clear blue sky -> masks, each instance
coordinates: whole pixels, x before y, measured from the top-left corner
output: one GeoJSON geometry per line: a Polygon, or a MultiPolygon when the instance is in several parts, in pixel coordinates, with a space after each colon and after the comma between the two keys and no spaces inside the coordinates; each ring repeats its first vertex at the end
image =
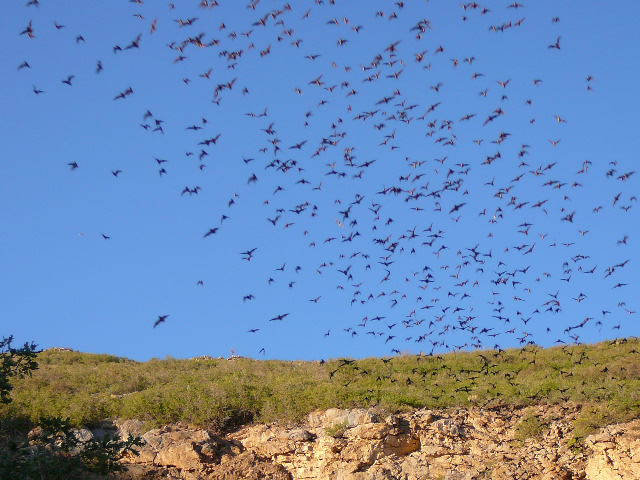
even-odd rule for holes
{"type": "Polygon", "coordinates": [[[88,352],[106,352],[142,360],[154,357],[238,354],[260,358],[307,359],[518,346],[531,341],[543,346],[640,335],[638,177],[639,144],[637,87],[640,3],[556,0],[492,1],[474,8],[446,0],[364,1],[218,1],[214,8],[201,8],[196,0],[158,2],[39,0],[39,6],[16,0],[1,6],[0,37],[5,53],[1,61],[0,254],[0,315],[3,334],[37,342],[40,347],[65,346],[88,352]],[[240,254],[256,248],[249,261],[240,254]],[[159,315],[170,315],[154,329],[159,315]]]}

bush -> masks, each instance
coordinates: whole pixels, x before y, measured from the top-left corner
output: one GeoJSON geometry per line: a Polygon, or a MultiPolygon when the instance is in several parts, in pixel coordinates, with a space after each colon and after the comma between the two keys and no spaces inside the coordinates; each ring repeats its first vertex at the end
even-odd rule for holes
{"type": "Polygon", "coordinates": [[[547,425],[539,419],[538,415],[530,414],[521,419],[517,426],[516,424],[514,438],[517,440],[523,441],[541,436],[547,425]]]}
{"type": "Polygon", "coordinates": [[[342,422],[333,425],[329,427],[325,428],[325,433],[330,436],[334,438],[342,438],[346,432],[348,428],[348,423],[342,422]]]}

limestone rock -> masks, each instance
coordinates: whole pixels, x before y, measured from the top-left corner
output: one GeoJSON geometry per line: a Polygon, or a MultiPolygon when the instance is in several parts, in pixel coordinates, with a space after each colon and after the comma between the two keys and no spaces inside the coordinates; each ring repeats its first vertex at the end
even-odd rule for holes
{"type": "Polygon", "coordinates": [[[640,479],[640,419],[627,424],[608,426],[596,434],[587,437],[586,444],[593,452],[587,463],[585,471],[588,480],[635,480],[640,479]]]}
{"type": "MultiPolygon", "coordinates": [[[[541,405],[518,409],[497,406],[487,409],[476,407],[441,410],[418,410],[414,412],[384,416],[374,410],[356,409],[352,410],[332,409],[311,413],[303,425],[289,426],[272,424],[247,426],[223,438],[205,430],[179,425],[144,432],[145,443],[140,456],[127,458],[132,468],[128,478],[190,480],[272,479],[277,480],[479,480],[603,480],[640,479],[640,420],[627,424],[608,427],[587,439],[588,452],[578,453],[569,446],[573,422],[580,412],[578,405],[541,405]],[[532,414],[541,419],[545,429],[529,439],[516,434],[519,423],[532,414]],[[331,430],[336,424],[341,426],[337,434],[331,430]]],[[[121,432],[143,427],[136,423],[116,422],[121,432]]]]}
{"type": "Polygon", "coordinates": [[[303,442],[312,441],[316,437],[308,431],[304,429],[299,428],[291,431],[288,435],[288,439],[298,442],[303,442]]]}
{"type": "Polygon", "coordinates": [[[145,422],[139,420],[133,419],[127,420],[115,420],[114,425],[120,438],[125,439],[130,435],[135,437],[142,436],[148,429],[145,428],[145,422]]]}
{"type": "Polygon", "coordinates": [[[354,427],[358,425],[370,423],[377,423],[381,421],[380,416],[370,410],[364,409],[356,409],[348,410],[332,408],[327,410],[314,412],[308,415],[307,422],[311,428],[329,428],[338,424],[345,424],[349,427],[354,427]]]}
{"type": "Polygon", "coordinates": [[[245,452],[233,457],[225,457],[219,467],[212,469],[206,478],[208,480],[235,480],[239,479],[248,480],[293,480],[291,474],[282,466],[268,461],[250,452],[245,452]]]}

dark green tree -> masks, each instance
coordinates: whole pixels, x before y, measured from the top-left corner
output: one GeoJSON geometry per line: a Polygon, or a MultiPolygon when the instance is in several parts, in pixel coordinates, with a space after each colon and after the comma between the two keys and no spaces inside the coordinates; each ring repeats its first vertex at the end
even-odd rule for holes
{"type": "Polygon", "coordinates": [[[20,348],[12,348],[13,336],[0,339],[0,403],[11,403],[11,398],[10,396],[12,388],[11,379],[15,377],[20,378],[29,375],[39,367],[36,361],[37,352],[35,343],[26,343],[20,348]]]}

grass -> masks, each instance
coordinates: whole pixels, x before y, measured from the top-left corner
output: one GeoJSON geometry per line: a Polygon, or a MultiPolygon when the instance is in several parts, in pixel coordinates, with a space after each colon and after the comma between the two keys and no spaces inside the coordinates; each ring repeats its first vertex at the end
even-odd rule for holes
{"type": "MultiPolygon", "coordinates": [[[[400,356],[389,359],[371,358],[359,360],[337,359],[326,362],[292,362],[243,359],[178,360],[172,358],[139,362],[109,355],[46,351],[38,355],[39,368],[31,377],[15,381],[12,404],[0,406],[0,422],[35,421],[44,416],[68,417],[75,425],[91,425],[110,417],[137,418],[158,425],[181,421],[220,430],[232,429],[250,422],[297,422],[313,410],[330,408],[377,407],[393,412],[422,408],[442,408],[477,405],[484,406],[506,405],[521,406],[574,402],[585,406],[575,425],[576,442],[601,426],[640,417],[640,340],[633,338],[591,345],[566,346],[543,349],[531,346],[503,351],[458,352],[440,356],[400,356]]],[[[522,426],[524,436],[540,428],[532,423],[522,426]]]]}

